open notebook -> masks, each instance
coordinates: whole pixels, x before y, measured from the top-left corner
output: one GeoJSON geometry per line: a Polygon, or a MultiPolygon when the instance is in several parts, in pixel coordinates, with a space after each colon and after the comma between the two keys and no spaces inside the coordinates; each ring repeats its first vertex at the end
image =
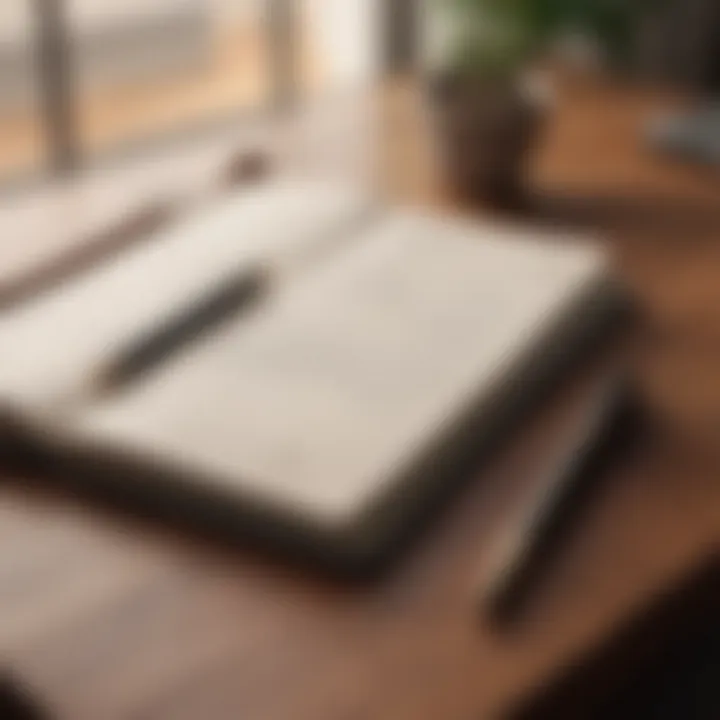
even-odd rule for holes
{"type": "Polygon", "coordinates": [[[3,352],[0,367],[0,407],[23,413],[54,409],[85,393],[109,365],[129,347],[194,313],[220,295],[226,295],[233,285],[241,287],[264,267],[277,269],[299,261],[303,254],[352,227],[371,211],[371,200],[349,190],[322,185],[286,181],[245,190],[209,205],[186,222],[169,226],[150,240],[136,245],[90,273],[81,273],[54,291],[0,313],[0,346],[3,352]]]}
{"type": "Polygon", "coordinates": [[[384,555],[453,481],[453,469],[488,440],[614,314],[619,301],[602,253],[588,242],[380,207],[354,191],[319,185],[284,183],[248,190],[106,268],[1,318],[0,339],[8,359],[0,374],[0,399],[34,451],[88,486],[241,536],[256,535],[337,566],[361,564],[384,555]],[[110,390],[97,385],[97,378],[126,348],[203,307],[219,288],[245,281],[261,262],[270,270],[265,291],[248,308],[221,309],[222,318],[190,343],[172,349],[149,371],[110,390]]]}

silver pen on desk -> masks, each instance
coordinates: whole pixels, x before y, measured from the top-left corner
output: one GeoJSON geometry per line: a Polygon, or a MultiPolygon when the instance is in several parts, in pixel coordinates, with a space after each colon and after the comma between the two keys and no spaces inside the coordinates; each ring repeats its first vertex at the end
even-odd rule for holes
{"type": "Polygon", "coordinates": [[[532,593],[534,585],[545,569],[545,564],[582,502],[602,472],[604,464],[615,456],[615,451],[634,436],[638,427],[637,409],[625,378],[615,377],[605,381],[591,402],[583,421],[551,468],[525,513],[500,543],[489,578],[483,583],[481,602],[483,608],[497,624],[511,623],[532,593]]]}

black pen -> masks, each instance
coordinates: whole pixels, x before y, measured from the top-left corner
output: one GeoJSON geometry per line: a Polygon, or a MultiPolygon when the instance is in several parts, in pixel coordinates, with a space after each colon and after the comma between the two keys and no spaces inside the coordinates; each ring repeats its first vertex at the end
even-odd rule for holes
{"type": "Polygon", "coordinates": [[[639,417],[634,399],[624,378],[614,377],[601,386],[580,426],[541,486],[537,495],[517,525],[506,538],[498,552],[496,569],[484,585],[482,595],[482,606],[496,623],[503,624],[510,623],[517,616],[543,571],[547,560],[609,461],[616,456],[618,450],[636,435],[639,417]]]}
{"type": "Polygon", "coordinates": [[[198,336],[207,332],[220,323],[255,305],[269,285],[269,273],[263,268],[258,267],[243,271],[216,288],[193,307],[180,310],[175,316],[153,331],[136,339],[133,343],[105,366],[97,375],[92,385],[92,393],[107,394],[125,386],[160,364],[168,357],[194,341],[198,336]]]}

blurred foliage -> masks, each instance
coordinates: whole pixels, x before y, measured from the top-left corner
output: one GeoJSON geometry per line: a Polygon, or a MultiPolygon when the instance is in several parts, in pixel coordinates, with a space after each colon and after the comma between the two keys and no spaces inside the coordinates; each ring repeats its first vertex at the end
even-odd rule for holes
{"type": "Polygon", "coordinates": [[[651,8],[663,0],[438,0],[441,11],[449,17],[454,39],[452,44],[451,63],[455,69],[494,74],[516,70],[563,35],[572,33],[586,38],[601,49],[607,60],[614,64],[621,64],[629,60],[641,18],[651,8]]]}

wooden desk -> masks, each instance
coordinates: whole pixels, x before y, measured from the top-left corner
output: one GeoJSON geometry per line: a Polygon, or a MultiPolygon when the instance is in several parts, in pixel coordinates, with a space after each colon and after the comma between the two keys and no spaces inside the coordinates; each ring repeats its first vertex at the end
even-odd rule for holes
{"type": "MultiPolygon", "coordinates": [[[[632,363],[659,425],[635,457],[616,470],[570,543],[557,558],[519,629],[511,636],[498,635],[477,613],[476,590],[496,540],[533,489],[538,463],[547,458],[593,369],[569,383],[458,497],[395,572],[370,587],[352,588],[313,576],[248,550],[227,548],[149,521],[126,517],[44,488],[42,483],[7,477],[0,488],[0,657],[16,668],[61,717],[76,720],[219,720],[245,718],[253,720],[447,720],[496,717],[518,694],[544,682],[666,582],[716,547],[720,522],[716,419],[720,410],[720,265],[718,187],[686,168],[673,167],[638,150],[636,132],[648,110],[666,102],[662,97],[598,87],[574,92],[560,112],[536,167],[537,182],[547,190],[539,204],[545,217],[603,226],[619,269],[640,300],[645,320],[631,344],[632,363]]],[[[379,123],[373,136],[378,178],[391,196],[451,206],[435,175],[417,105],[407,88],[390,88],[374,97],[379,123]]]]}

